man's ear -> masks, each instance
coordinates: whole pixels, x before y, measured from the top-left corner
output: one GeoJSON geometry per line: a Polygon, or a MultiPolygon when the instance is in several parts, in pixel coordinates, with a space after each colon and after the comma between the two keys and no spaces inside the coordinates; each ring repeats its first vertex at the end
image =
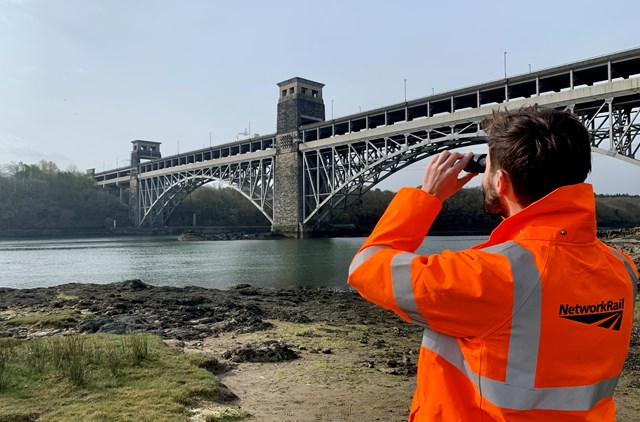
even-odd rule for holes
{"type": "Polygon", "coordinates": [[[511,181],[509,175],[502,169],[496,170],[494,178],[495,178],[496,193],[500,196],[503,197],[509,193],[513,191],[511,181]]]}

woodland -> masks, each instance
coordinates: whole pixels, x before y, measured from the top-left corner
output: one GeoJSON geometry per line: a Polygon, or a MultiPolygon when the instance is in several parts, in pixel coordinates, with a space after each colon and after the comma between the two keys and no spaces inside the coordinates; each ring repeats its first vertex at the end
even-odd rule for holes
{"type": "MultiPolygon", "coordinates": [[[[90,231],[105,232],[112,231],[116,227],[120,230],[126,230],[130,225],[128,215],[128,191],[114,192],[95,185],[90,177],[74,169],[60,170],[54,162],[42,161],[36,164],[11,164],[2,167],[0,173],[0,235],[17,235],[50,231],[75,232],[90,231]]],[[[189,194],[175,210],[167,222],[168,227],[194,227],[211,227],[233,228],[242,227],[269,227],[269,221],[254,205],[233,188],[209,184],[200,187],[189,194]]],[[[485,215],[482,208],[482,193],[480,188],[468,188],[461,191],[444,203],[442,210],[432,229],[444,233],[488,233],[500,220],[485,215]]],[[[371,230],[396,192],[374,188],[363,195],[356,203],[345,209],[336,208],[327,223],[331,225],[352,227],[362,232],[371,230]]],[[[640,226],[640,195],[596,195],[596,206],[598,227],[604,229],[608,228],[640,226]]]]}

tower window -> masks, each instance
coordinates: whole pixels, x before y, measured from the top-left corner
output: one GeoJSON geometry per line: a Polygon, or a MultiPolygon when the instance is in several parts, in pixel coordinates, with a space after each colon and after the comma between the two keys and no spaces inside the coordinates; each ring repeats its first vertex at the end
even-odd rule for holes
{"type": "Polygon", "coordinates": [[[301,93],[304,95],[307,95],[308,91],[306,87],[302,87],[301,89],[301,93]]]}
{"type": "Polygon", "coordinates": [[[312,90],[312,97],[318,97],[319,92],[316,90],[312,90]]]}
{"type": "Polygon", "coordinates": [[[285,89],[283,90],[282,91],[282,95],[283,97],[287,95],[287,90],[285,89]]]}
{"type": "Polygon", "coordinates": [[[289,94],[293,95],[295,93],[295,89],[296,88],[292,87],[290,88],[289,89],[289,94]]]}

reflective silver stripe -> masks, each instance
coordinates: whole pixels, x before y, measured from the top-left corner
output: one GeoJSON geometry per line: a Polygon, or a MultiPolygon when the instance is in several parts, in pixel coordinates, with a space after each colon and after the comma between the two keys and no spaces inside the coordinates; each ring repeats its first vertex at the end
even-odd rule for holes
{"type": "Polygon", "coordinates": [[[351,264],[349,268],[349,275],[351,275],[358,267],[372,256],[378,251],[382,249],[386,249],[390,247],[387,246],[371,246],[364,249],[357,254],[353,259],[351,264]]]}
{"type": "Polygon", "coordinates": [[[612,395],[618,380],[618,376],[588,386],[538,388],[525,388],[487,378],[474,373],[466,362],[456,339],[425,328],[423,335],[422,346],[439,355],[467,376],[484,398],[495,405],[504,409],[527,410],[555,410],[576,411],[589,410],[599,401],[612,395]]]}
{"type": "Polygon", "coordinates": [[[494,380],[474,373],[464,358],[457,339],[428,329],[424,331],[422,345],[440,356],[462,372],[474,385],[483,398],[501,408],[521,410],[545,409],[550,410],[589,410],[599,401],[612,395],[618,380],[618,376],[591,385],[583,386],[540,388],[534,388],[537,365],[540,336],[542,294],[539,271],[531,252],[514,242],[508,242],[482,250],[488,252],[504,255],[510,262],[514,283],[514,297],[512,313],[512,322],[505,382],[494,380]]]}
{"type": "Polygon", "coordinates": [[[428,323],[419,310],[415,300],[413,288],[411,268],[411,263],[418,255],[406,252],[403,252],[396,255],[392,258],[391,265],[392,285],[395,301],[398,306],[409,318],[412,323],[423,326],[428,327],[428,323]]]}
{"type": "Polygon", "coordinates": [[[637,294],[638,282],[638,280],[635,274],[630,262],[622,255],[616,250],[612,248],[610,248],[611,252],[615,254],[618,257],[624,262],[625,266],[631,277],[631,282],[632,282],[634,302],[637,294]]]}
{"type": "Polygon", "coordinates": [[[512,325],[509,346],[506,377],[507,384],[520,386],[533,389],[535,378],[537,363],[540,333],[542,294],[539,273],[533,255],[526,249],[514,242],[509,242],[485,249],[485,251],[504,255],[509,260],[514,281],[514,292],[512,314],[512,325]]]}

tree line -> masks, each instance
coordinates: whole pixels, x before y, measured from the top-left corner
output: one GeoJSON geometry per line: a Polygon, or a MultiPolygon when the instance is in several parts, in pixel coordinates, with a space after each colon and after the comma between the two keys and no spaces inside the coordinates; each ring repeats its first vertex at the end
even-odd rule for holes
{"type": "MultiPolygon", "coordinates": [[[[101,230],[112,229],[116,220],[118,229],[129,226],[128,211],[128,191],[114,192],[95,185],[90,177],[75,170],[62,171],[52,162],[43,161],[32,165],[21,163],[4,166],[0,172],[0,234],[24,231],[68,230],[73,231],[90,229],[101,230]]],[[[172,227],[211,226],[224,227],[270,226],[267,218],[241,194],[233,188],[205,185],[190,193],[174,211],[165,225],[172,227]]],[[[462,190],[445,202],[442,210],[434,223],[433,230],[440,232],[488,232],[498,224],[500,220],[485,215],[482,205],[482,193],[480,188],[468,188],[462,190]]],[[[396,192],[373,189],[364,194],[356,203],[343,211],[331,216],[329,224],[351,226],[362,231],[372,230],[396,192]]],[[[597,195],[596,200],[598,227],[640,226],[640,196],[620,195],[597,195]]]]}
{"type": "Polygon", "coordinates": [[[76,171],[61,171],[54,162],[43,161],[32,165],[21,163],[4,166],[0,172],[0,231],[56,230],[81,230],[111,227],[114,220],[128,224],[128,207],[116,196],[106,190],[96,186],[91,178],[76,171]]]}

